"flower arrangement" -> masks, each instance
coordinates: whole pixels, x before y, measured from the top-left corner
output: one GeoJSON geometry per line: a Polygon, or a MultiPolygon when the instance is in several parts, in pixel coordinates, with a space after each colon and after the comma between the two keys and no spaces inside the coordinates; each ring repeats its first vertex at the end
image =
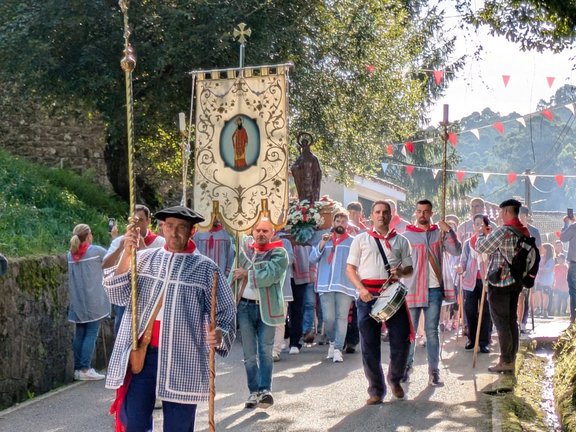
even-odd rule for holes
{"type": "Polygon", "coordinates": [[[319,229],[324,224],[323,210],[327,210],[333,208],[337,203],[325,195],[319,200],[312,203],[308,200],[299,201],[295,200],[291,201],[288,212],[287,224],[290,225],[291,233],[297,243],[303,244],[309,241],[314,235],[315,230],[319,229]]]}

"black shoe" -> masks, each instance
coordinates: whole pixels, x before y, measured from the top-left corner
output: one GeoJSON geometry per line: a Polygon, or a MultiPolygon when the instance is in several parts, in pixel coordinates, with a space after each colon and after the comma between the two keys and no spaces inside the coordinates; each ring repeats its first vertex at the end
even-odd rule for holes
{"type": "Polygon", "coordinates": [[[470,341],[468,341],[465,346],[466,347],[464,347],[466,351],[468,351],[473,350],[474,346],[474,343],[470,341]]]}
{"type": "Polygon", "coordinates": [[[351,354],[356,352],[356,346],[352,345],[347,345],[345,348],[345,353],[351,354]]]}
{"type": "Polygon", "coordinates": [[[481,345],[479,348],[479,350],[481,353],[485,353],[486,354],[490,353],[490,349],[489,347],[485,345],[481,345]]]}
{"type": "Polygon", "coordinates": [[[267,409],[268,408],[274,404],[274,401],[272,396],[269,391],[264,391],[258,395],[258,407],[263,409],[267,409]]]}
{"type": "Polygon", "coordinates": [[[439,387],[444,385],[444,383],[440,380],[440,376],[439,372],[435,372],[437,371],[430,373],[429,378],[429,385],[435,387],[439,387]]]}
{"type": "Polygon", "coordinates": [[[409,380],[410,375],[412,371],[412,367],[410,366],[405,368],[404,374],[401,380],[401,382],[405,383],[406,382],[409,380]]]}

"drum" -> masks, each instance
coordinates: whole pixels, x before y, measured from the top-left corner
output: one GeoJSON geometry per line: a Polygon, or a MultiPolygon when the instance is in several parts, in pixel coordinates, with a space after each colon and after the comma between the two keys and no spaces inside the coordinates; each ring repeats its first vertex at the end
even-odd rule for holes
{"type": "Polygon", "coordinates": [[[374,304],[373,304],[370,316],[380,323],[385,321],[394,315],[402,305],[405,299],[407,292],[406,287],[400,282],[396,282],[389,285],[379,296],[374,304]]]}

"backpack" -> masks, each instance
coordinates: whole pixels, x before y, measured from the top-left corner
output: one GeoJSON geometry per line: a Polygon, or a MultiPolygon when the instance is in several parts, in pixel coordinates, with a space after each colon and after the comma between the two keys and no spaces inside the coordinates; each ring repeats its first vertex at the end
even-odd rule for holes
{"type": "Polygon", "coordinates": [[[520,231],[510,228],[519,237],[517,241],[513,258],[511,263],[504,258],[510,268],[510,272],[515,281],[522,283],[522,286],[526,288],[532,288],[535,283],[535,279],[539,269],[540,257],[540,253],[536,245],[535,238],[523,235],[520,231]]]}

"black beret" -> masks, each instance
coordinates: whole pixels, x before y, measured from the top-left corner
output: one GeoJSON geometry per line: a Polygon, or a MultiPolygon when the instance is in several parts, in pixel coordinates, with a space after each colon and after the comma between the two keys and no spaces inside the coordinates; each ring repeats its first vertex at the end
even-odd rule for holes
{"type": "Polygon", "coordinates": [[[500,208],[509,207],[511,207],[509,206],[519,208],[522,206],[521,202],[515,199],[510,199],[503,201],[499,206],[500,208]]]}
{"type": "Polygon", "coordinates": [[[194,224],[202,222],[206,219],[191,209],[183,206],[174,206],[158,211],[155,215],[156,219],[164,221],[167,218],[171,217],[185,220],[190,221],[194,224]]]}

